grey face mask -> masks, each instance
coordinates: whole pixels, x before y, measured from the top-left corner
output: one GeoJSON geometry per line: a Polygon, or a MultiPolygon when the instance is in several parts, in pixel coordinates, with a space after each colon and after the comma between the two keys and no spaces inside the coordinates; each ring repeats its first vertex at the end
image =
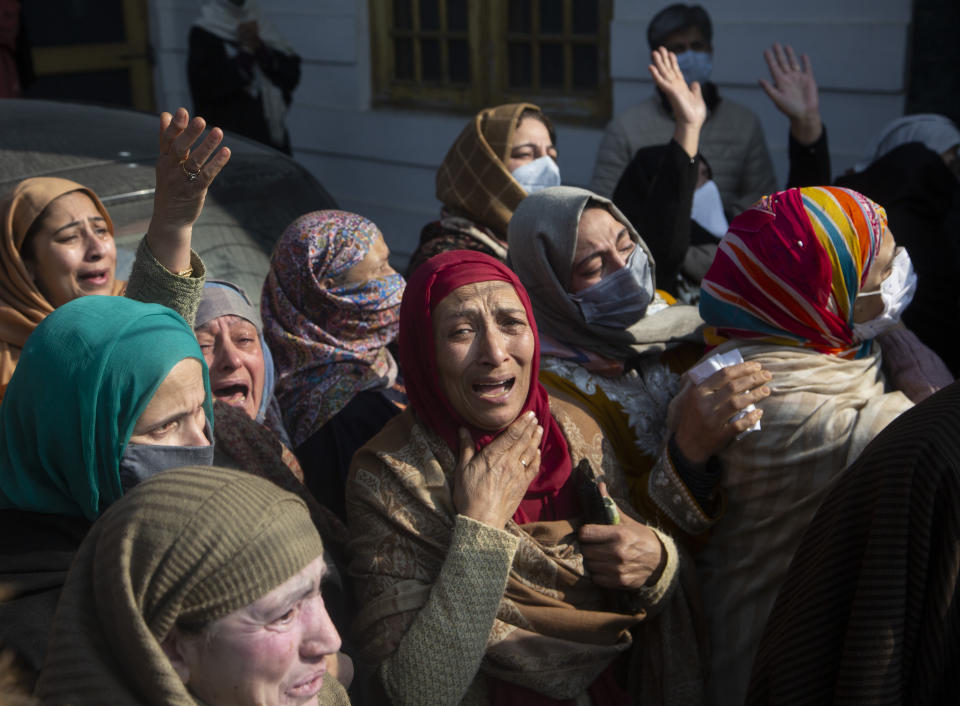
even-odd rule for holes
{"type": "Polygon", "coordinates": [[[184,466],[209,466],[213,464],[214,454],[214,447],[212,443],[206,446],[171,446],[128,443],[119,463],[119,476],[124,494],[144,480],[161,471],[184,466]]]}
{"type": "Polygon", "coordinates": [[[654,295],[654,288],[648,259],[645,252],[639,246],[635,246],[624,267],[603,279],[596,284],[575,294],[568,294],[569,299],[577,304],[586,323],[621,329],[627,328],[641,319],[654,295]]]}

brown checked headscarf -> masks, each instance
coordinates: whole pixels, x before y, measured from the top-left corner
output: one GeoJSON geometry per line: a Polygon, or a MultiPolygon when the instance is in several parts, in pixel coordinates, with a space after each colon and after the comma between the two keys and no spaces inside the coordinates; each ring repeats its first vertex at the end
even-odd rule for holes
{"type": "MultiPolygon", "coordinates": [[[[0,314],[0,399],[16,365],[22,347],[32,331],[54,308],[37,288],[24,263],[21,254],[27,233],[48,205],[57,198],[73,191],[81,191],[89,196],[106,221],[111,234],[115,228],[104,206],[93,191],[75,182],[66,179],[50,177],[35,177],[20,182],[11,193],[0,199],[0,314]]],[[[116,280],[113,295],[122,294],[126,283],[116,280]]]]}
{"type": "Polygon", "coordinates": [[[506,165],[519,118],[525,110],[536,112],[554,137],[554,127],[538,106],[528,103],[514,103],[483,109],[470,121],[450,148],[437,173],[436,196],[452,213],[469,218],[493,230],[502,240],[506,240],[507,226],[516,207],[528,194],[512,177],[506,165]]]}

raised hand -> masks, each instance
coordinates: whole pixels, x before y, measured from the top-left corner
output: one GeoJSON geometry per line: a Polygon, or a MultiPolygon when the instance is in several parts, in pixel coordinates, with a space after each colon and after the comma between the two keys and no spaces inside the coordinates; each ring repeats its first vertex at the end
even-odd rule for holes
{"type": "Polygon", "coordinates": [[[690,385],[672,402],[668,424],[674,433],[676,444],[686,460],[696,464],[704,463],[713,455],[721,451],[740,433],[746,430],[761,418],[762,410],[756,409],[735,422],[731,420],[739,411],[767,397],[771,390],[765,385],[772,377],[758,362],[746,362],[724,368],[716,372],[699,385],[690,385]]]}
{"type": "MultiPolygon", "coordinates": [[[[663,548],[655,533],[647,526],[637,521],[621,510],[619,525],[584,524],[578,534],[585,565],[594,583],[603,587],[635,590],[643,586],[660,564],[663,548]]],[[[600,487],[602,495],[609,497],[605,485],[601,482],[600,487]]]]}
{"type": "Polygon", "coordinates": [[[707,116],[707,109],[699,83],[695,82],[688,85],[682,75],[675,55],[662,46],[652,52],[652,63],[648,67],[655,83],[666,96],[673,112],[676,125],[674,137],[692,159],[698,152],[700,130],[707,116]]]}
{"type": "Polygon", "coordinates": [[[776,107],[790,119],[792,135],[802,144],[810,145],[819,138],[822,131],[822,123],[819,108],[818,86],[814,77],[810,60],[806,54],[802,54],[799,61],[790,45],[782,46],[775,42],[770,49],[764,51],[764,57],[769,69],[773,84],[761,78],[758,82],[776,107]]]}
{"type": "Polygon", "coordinates": [[[455,472],[453,496],[454,505],[459,513],[499,529],[503,528],[514,513],[540,467],[539,445],[544,431],[531,411],[517,418],[494,440],[477,453],[469,433],[464,429],[460,430],[460,458],[455,472]]]}
{"type": "Polygon", "coordinates": [[[159,155],[156,167],[156,185],[153,214],[147,234],[147,242],[155,258],[171,272],[183,272],[190,264],[190,247],[193,225],[201,213],[208,187],[230,159],[230,149],[225,147],[216,151],[223,138],[223,131],[214,127],[202,142],[194,148],[194,144],[203,132],[206,124],[203,118],[196,117],[190,120],[188,112],[180,107],[174,115],[165,112],[160,115],[159,155]]]}

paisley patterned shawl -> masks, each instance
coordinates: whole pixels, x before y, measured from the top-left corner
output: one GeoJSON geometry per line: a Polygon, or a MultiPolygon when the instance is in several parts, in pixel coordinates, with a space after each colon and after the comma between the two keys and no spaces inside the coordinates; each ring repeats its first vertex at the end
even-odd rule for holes
{"type": "Polygon", "coordinates": [[[854,340],[852,329],[853,304],[878,250],[888,221],[884,209],[858,192],[839,187],[813,187],[792,189],[766,196],[732,222],[701,285],[700,314],[709,326],[705,335],[709,344],[716,345],[730,339],[745,339],[779,345],[798,346],[849,359],[869,353],[869,342],[861,344],[854,340]]]}
{"type": "Polygon", "coordinates": [[[356,214],[334,210],[310,212],[293,221],[277,243],[262,294],[261,307],[264,337],[274,354],[278,377],[275,393],[294,447],[303,443],[362,390],[390,386],[396,377],[397,365],[386,346],[397,337],[403,279],[396,273],[358,285],[330,286],[327,280],[342,274],[362,261],[375,242],[383,236],[375,224],[356,214]]]}
{"type": "MultiPolygon", "coordinates": [[[[451,496],[456,459],[448,445],[408,409],[355,456],[348,489],[353,559],[350,570],[356,577],[361,612],[354,629],[373,664],[381,662],[394,651],[427,600],[446,556],[456,515],[451,496]]],[[[561,699],[582,692],[631,641],[629,630],[645,616],[605,612],[603,593],[587,578],[576,538],[579,521],[548,521],[518,525],[511,520],[504,529],[521,540],[489,640],[481,671],[561,699]]],[[[584,414],[568,404],[553,402],[550,408],[566,439],[574,464],[585,458],[606,476],[610,491],[621,507],[628,507],[622,473],[615,465],[615,456],[595,424],[584,433],[578,423],[584,414]]]]}

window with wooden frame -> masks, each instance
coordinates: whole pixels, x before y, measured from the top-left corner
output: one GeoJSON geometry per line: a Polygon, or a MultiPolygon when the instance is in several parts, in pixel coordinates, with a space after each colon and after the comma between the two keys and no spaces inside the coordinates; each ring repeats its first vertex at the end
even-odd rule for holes
{"type": "Polygon", "coordinates": [[[609,28],[612,0],[370,0],[375,103],[382,105],[399,105],[471,111],[498,104],[523,101],[536,102],[551,116],[599,122],[609,118],[611,106],[609,67],[609,28]]]}

